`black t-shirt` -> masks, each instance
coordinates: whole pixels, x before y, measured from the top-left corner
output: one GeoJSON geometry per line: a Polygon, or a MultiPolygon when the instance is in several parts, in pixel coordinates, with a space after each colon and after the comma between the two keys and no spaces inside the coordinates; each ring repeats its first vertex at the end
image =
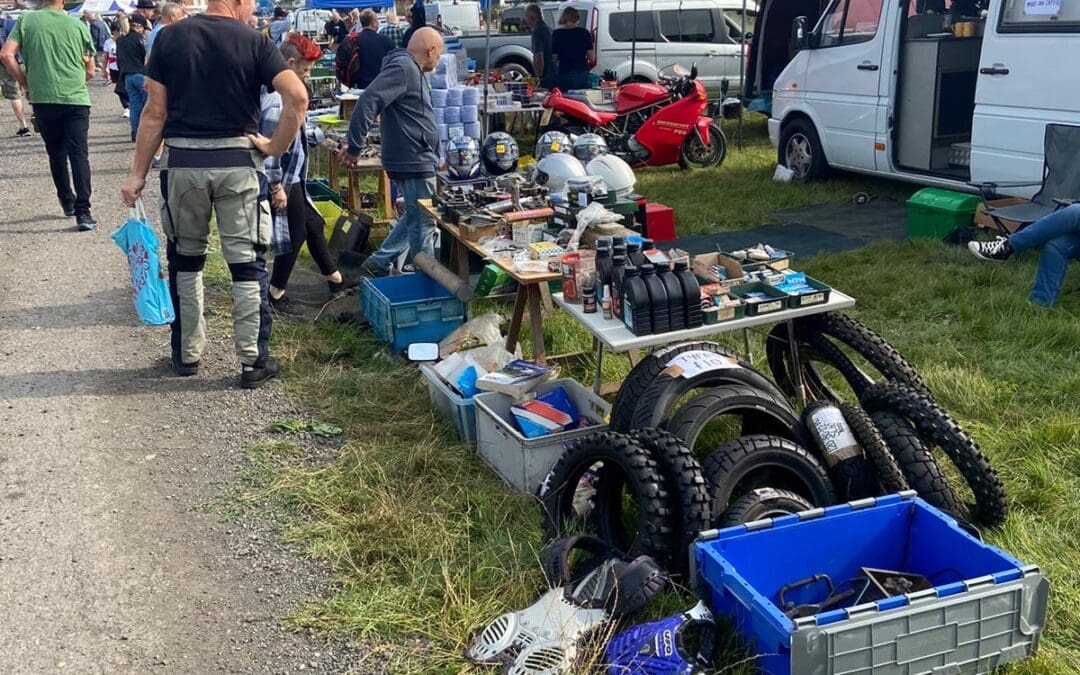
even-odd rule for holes
{"type": "Polygon", "coordinates": [[[552,38],[552,53],[558,57],[559,69],[560,73],[586,71],[590,70],[585,53],[593,48],[591,35],[585,28],[579,27],[572,28],[561,28],[554,31],[552,38]]]}
{"type": "Polygon", "coordinates": [[[119,39],[116,44],[116,52],[118,69],[122,75],[143,73],[146,56],[146,49],[144,36],[131,31],[119,39]]]}
{"type": "Polygon", "coordinates": [[[158,34],[147,69],[147,76],[167,87],[167,118],[164,137],[211,138],[229,138],[257,132],[260,114],[260,90],[263,85],[270,88],[273,79],[288,68],[286,61],[266,36],[235,19],[203,14],[178,22],[158,34]]]}
{"type": "Polygon", "coordinates": [[[354,79],[353,86],[364,89],[377,77],[381,70],[383,60],[389,52],[395,48],[391,39],[387,36],[370,29],[364,29],[357,35],[358,55],[357,59],[359,68],[354,79]]]}

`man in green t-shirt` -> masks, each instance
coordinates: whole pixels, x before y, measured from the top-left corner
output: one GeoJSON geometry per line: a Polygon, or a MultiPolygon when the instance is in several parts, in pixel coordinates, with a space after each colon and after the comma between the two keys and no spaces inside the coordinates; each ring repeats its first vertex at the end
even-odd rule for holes
{"type": "Polygon", "coordinates": [[[86,84],[95,74],[94,47],[88,26],[64,12],[63,0],[42,0],[41,8],[21,16],[0,51],[0,61],[8,73],[18,81],[33,106],[35,120],[46,146],[52,176],[65,216],[75,216],[77,228],[83,231],[93,230],[97,225],[91,214],[91,180],[87,139],[89,124],[90,99],[86,84]],[[25,65],[25,74],[17,61],[20,54],[25,65]]]}

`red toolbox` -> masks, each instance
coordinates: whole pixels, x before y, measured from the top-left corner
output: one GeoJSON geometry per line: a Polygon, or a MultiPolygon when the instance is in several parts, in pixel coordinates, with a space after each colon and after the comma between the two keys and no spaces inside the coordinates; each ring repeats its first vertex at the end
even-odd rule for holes
{"type": "Polygon", "coordinates": [[[645,206],[645,237],[652,239],[657,242],[670,241],[676,239],[676,234],[674,218],[674,211],[671,207],[658,203],[649,202],[645,206]]]}

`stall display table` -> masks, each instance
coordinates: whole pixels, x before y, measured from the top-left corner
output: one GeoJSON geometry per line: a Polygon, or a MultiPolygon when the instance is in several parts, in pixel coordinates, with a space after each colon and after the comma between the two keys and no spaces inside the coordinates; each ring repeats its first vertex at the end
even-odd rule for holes
{"type": "Polygon", "coordinates": [[[490,104],[486,109],[481,102],[478,110],[482,118],[484,134],[491,133],[490,117],[501,114],[507,116],[506,130],[513,134],[515,127],[519,127],[522,134],[530,130],[526,124],[526,120],[533,120],[532,130],[535,137],[539,137],[539,130],[543,123],[544,113],[550,111],[539,104],[529,104],[518,107],[497,107],[490,104]]]}
{"type": "MultiPolygon", "coordinates": [[[[356,213],[362,212],[359,183],[361,173],[368,172],[378,172],[378,186],[377,190],[378,204],[382,206],[383,212],[387,219],[393,219],[395,213],[389,176],[384,169],[380,158],[361,158],[356,168],[346,168],[346,206],[356,213]]],[[[330,153],[328,175],[328,179],[331,187],[335,192],[338,188],[342,166],[335,153],[330,153]]]]}
{"type": "MultiPolygon", "coordinates": [[[[695,328],[650,335],[636,336],[618,319],[605,319],[601,312],[585,314],[582,305],[567,302],[561,292],[553,295],[554,302],[568,313],[594,337],[594,343],[596,372],[594,382],[594,391],[599,394],[602,386],[601,369],[604,348],[619,353],[662,346],[687,340],[770,324],[786,322],[793,331],[793,320],[801,317],[844,309],[854,306],[855,302],[853,298],[833,289],[828,302],[808,307],[783,310],[758,316],[749,316],[695,328]]],[[[796,377],[800,378],[797,388],[801,398],[803,394],[801,379],[802,373],[796,346],[792,341],[791,355],[796,377]]]]}
{"type": "Polygon", "coordinates": [[[430,200],[418,200],[422,210],[433,219],[438,227],[452,238],[458,276],[468,283],[470,279],[468,257],[471,252],[503,269],[518,285],[511,322],[506,340],[506,351],[513,352],[517,346],[524,315],[528,311],[532,335],[535,361],[541,364],[546,364],[546,351],[543,337],[542,322],[545,305],[550,307],[551,299],[547,284],[562,279],[558,272],[534,273],[522,273],[515,269],[511,261],[503,259],[491,259],[489,253],[477,243],[465,240],[458,226],[445,221],[430,200]]]}

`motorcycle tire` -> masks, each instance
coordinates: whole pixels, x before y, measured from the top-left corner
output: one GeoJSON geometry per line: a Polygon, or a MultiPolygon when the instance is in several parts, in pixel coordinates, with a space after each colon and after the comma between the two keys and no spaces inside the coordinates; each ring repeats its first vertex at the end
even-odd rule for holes
{"type": "MultiPolygon", "coordinates": [[[[884,380],[898,382],[930,397],[929,389],[912,364],[905,359],[896,348],[862,323],[844,314],[831,312],[798,319],[794,322],[797,343],[805,342],[825,361],[838,370],[858,398],[875,380],[843,353],[833,340],[847,347],[864,359],[879,372],[884,380]]],[[[766,344],[767,356],[770,367],[790,374],[787,333],[774,330],[766,344]],[[779,369],[781,359],[785,364],[779,369]],[[770,344],[773,353],[769,357],[770,344]]],[[[807,377],[807,371],[814,367],[804,360],[804,381],[826,382],[818,372],[807,377]]],[[[838,392],[825,389],[824,396],[840,402],[838,392]]],[[[794,394],[790,376],[785,375],[789,396],[794,394]]]]}
{"type": "Polygon", "coordinates": [[[1004,523],[1008,513],[1008,504],[1003,484],[987,458],[975,443],[947,413],[927,394],[893,382],[882,382],[869,387],[862,395],[862,405],[869,411],[888,410],[897,413],[911,422],[919,436],[928,446],[939,447],[956,467],[974,496],[974,504],[969,506],[973,519],[980,524],[993,527],[1004,523]]]}
{"type": "Polygon", "coordinates": [[[673,528],[674,550],[668,570],[674,574],[686,574],[691,554],[690,548],[700,532],[711,527],[712,517],[709,490],[700,465],[689,448],[671,433],[658,429],[643,429],[632,432],[631,438],[651,453],[665,482],[669,497],[669,508],[673,528]]]}
{"type": "Polygon", "coordinates": [[[657,463],[646,449],[627,436],[611,432],[599,432],[574,440],[553,467],[540,491],[545,542],[581,532],[591,524],[596,536],[631,556],[650,555],[663,565],[667,565],[672,553],[672,527],[669,496],[657,463]],[[579,517],[575,508],[575,494],[583,476],[590,471],[595,471],[595,493],[591,496],[592,506],[586,521],[579,517]],[[623,486],[629,490],[636,502],[637,533],[632,539],[626,531],[624,521],[623,486]]]}
{"type": "Polygon", "coordinates": [[[843,403],[839,407],[853,434],[862,447],[867,458],[873,466],[881,493],[886,494],[896,493],[909,489],[909,485],[900,467],[881,434],[868,414],[860,405],[852,403],[843,403]]]}
{"type": "Polygon", "coordinates": [[[744,385],[721,385],[708,390],[694,397],[681,407],[666,424],[666,428],[684,443],[689,449],[693,450],[701,433],[710,421],[721,415],[740,415],[742,420],[740,437],[755,434],[774,434],[802,444],[805,439],[799,418],[784,398],[744,385]]]}
{"type": "Polygon", "coordinates": [[[895,412],[883,411],[869,413],[872,420],[896,461],[910,487],[929,504],[956,516],[967,519],[967,509],[952,488],[930,450],[907,421],[895,412]]]}
{"type": "Polygon", "coordinates": [[[790,491],[766,487],[753,490],[735,501],[718,519],[718,527],[729,527],[748,523],[763,519],[779,517],[813,509],[813,505],[797,494],[790,491]]]}
{"type": "Polygon", "coordinates": [[[879,486],[876,474],[857,438],[846,423],[842,412],[830,401],[814,401],[807,406],[803,413],[802,423],[806,431],[806,437],[812,444],[825,464],[840,501],[848,501],[878,496],[879,486]],[[842,434],[846,431],[850,434],[850,440],[860,447],[857,455],[838,460],[829,454],[826,444],[822,442],[822,434],[842,434]],[[837,424],[835,429],[823,429],[813,421],[814,413],[831,407],[839,419],[834,420],[837,424]]]}
{"type": "Polygon", "coordinates": [[[809,451],[788,439],[769,435],[750,435],[722,444],[703,462],[703,472],[711,487],[714,524],[718,526],[721,520],[718,514],[723,514],[734,501],[757,487],[774,486],[797,493],[817,508],[835,504],[836,495],[825,468],[809,451]],[[762,484],[754,486],[758,480],[762,484]]]}
{"type": "MultiPolygon", "coordinates": [[[[625,432],[635,428],[655,428],[660,426],[659,422],[654,424],[636,424],[637,412],[645,392],[669,365],[674,358],[687,352],[700,351],[736,358],[737,354],[726,346],[712,342],[695,341],[677,344],[656,351],[646,356],[633,367],[620,388],[612,409],[610,428],[615,431],[625,432]]],[[[740,361],[741,368],[731,368],[709,371],[708,383],[697,386],[714,386],[722,384],[744,384],[768,391],[779,392],[767,378],[740,361]]],[[[666,412],[660,421],[667,416],[666,412]]]]}
{"type": "MultiPolygon", "coordinates": [[[[796,328],[803,389],[808,400],[828,400],[836,402],[843,400],[844,395],[829,383],[815,363],[826,364],[842,372],[855,372],[857,368],[839,347],[820,334],[813,331],[800,330],[796,328]]],[[[780,390],[793,399],[797,397],[797,384],[792,375],[789,326],[786,322],[775,325],[767,337],[765,345],[766,362],[780,390]]]]}
{"type": "Polygon", "coordinates": [[[680,150],[678,163],[681,169],[705,169],[720,166],[726,157],[726,137],[718,123],[712,122],[709,126],[709,143],[706,147],[696,129],[687,135],[680,150]]]}

